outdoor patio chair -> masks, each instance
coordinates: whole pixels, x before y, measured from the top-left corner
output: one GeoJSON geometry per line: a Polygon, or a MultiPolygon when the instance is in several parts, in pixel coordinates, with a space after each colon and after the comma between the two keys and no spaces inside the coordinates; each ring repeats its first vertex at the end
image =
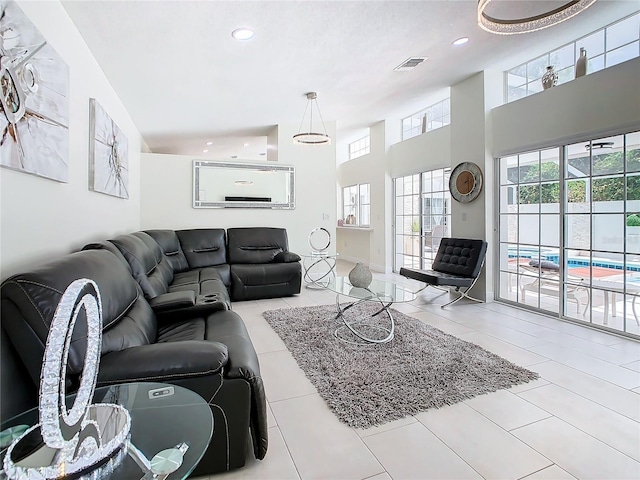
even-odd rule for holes
{"type": "MultiPolygon", "coordinates": [[[[560,269],[559,265],[551,261],[532,259],[527,266],[525,263],[517,266],[529,278],[533,278],[532,282],[520,285],[521,301],[524,303],[526,299],[526,292],[528,291],[539,294],[559,297],[562,286],[560,275],[560,269]],[[532,272],[535,276],[531,276],[532,272]]],[[[575,301],[577,306],[577,313],[584,316],[589,305],[590,298],[588,289],[584,284],[587,279],[571,275],[567,275],[566,292],[566,299],[575,301]],[[580,297],[583,293],[587,296],[587,301],[584,310],[582,310],[580,297]]]]}

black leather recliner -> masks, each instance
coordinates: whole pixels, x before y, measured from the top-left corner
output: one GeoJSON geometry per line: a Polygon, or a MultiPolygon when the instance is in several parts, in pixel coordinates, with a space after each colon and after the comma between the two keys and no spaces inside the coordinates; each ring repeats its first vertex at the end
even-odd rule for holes
{"type": "Polygon", "coordinates": [[[288,239],[286,230],[281,228],[255,227],[251,228],[227,228],[228,246],[228,258],[230,266],[231,280],[231,296],[234,301],[289,296],[300,292],[302,277],[300,256],[288,250],[288,239]]]}
{"type": "MultiPolygon", "coordinates": [[[[250,434],[255,457],[261,459],[265,456],[268,444],[265,396],[257,357],[243,321],[235,312],[224,310],[188,318],[175,317],[159,322],[127,266],[112,253],[102,250],[86,250],[68,255],[29,272],[13,276],[0,286],[2,325],[34,385],[38,385],[43,355],[50,326],[58,303],[66,287],[77,278],[88,278],[97,283],[102,298],[103,314],[103,339],[97,386],[138,381],[153,381],[180,385],[198,393],[209,403],[214,417],[215,426],[210,446],[196,469],[195,474],[207,474],[244,466],[250,434]]],[[[77,388],[86,346],[86,323],[79,317],[73,332],[72,343],[67,363],[67,384],[69,393],[77,388]]],[[[5,374],[5,356],[3,352],[2,390],[4,395],[11,386],[5,383],[10,379],[5,374]]],[[[3,334],[3,351],[6,339],[3,334]]]]}
{"type": "Polygon", "coordinates": [[[145,297],[155,312],[162,315],[173,314],[203,314],[218,310],[230,309],[230,300],[227,288],[223,282],[218,269],[211,267],[204,267],[175,272],[174,265],[165,254],[156,240],[143,231],[122,235],[110,240],[86,245],[82,250],[105,249],[111,251],[127,265],[133,277],[141,287],[145,297]]]}

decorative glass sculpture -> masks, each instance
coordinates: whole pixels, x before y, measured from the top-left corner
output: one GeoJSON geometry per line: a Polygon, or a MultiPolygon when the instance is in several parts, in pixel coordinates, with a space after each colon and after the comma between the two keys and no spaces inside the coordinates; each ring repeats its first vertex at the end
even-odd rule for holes
{"type": "Polygon", "coordinates": [[[91,404],[96,384],[102,338],[102,305],[98,287],[92,280],[80,279],[71,283],[64,293],[56,309],[47,340],[42,367],[39,400],[39,411],[40,423],[30,428],[10,444],[4,459],[4,471],[10,479],[49,479],[81,474],[107,459],[111,459],[102,469],[113,469],[125,454],[126,450],[117,453],[127,441],[131,424],[130,415],[123,406],[112,404],[91,404]],[[65,386],[66,368],[73,331],[78,315],[84,308],[87,325],[87,343],[84,366],[76,398],[70,410],[65,405],[66,390],[65,386]]]}

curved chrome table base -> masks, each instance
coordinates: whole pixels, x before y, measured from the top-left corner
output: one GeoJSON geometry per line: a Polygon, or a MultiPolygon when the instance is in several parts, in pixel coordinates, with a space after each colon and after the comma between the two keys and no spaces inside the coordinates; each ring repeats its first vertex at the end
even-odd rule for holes
{"type": "Polygon", "coordinates": [[[373,296],[366,298],[348,304],[342,309],[339,302],[340,294],[336,294],[336,304],[338,312],[334,318],[343,320],[344,325],[337,328],[334,332],[334,336],[338,339],[346,343],[357,345],[380,344],[389,342],[394,339],[395,322],[389,308],[394,301],[385,301],[378,295],[369,290],[373,296]],[[349,321],[344,314],[347,310],[364,302],[368,302],[373,301],[379,302],[382,308],[370,316],[349,321]],[[390,328],[366,323],[370,318],[374,318],[383,313],[388,316],[390,328]],[[358,326],[364,326],[370,329],[382,331],[386,336],[383,338],[372,338],[358,330],[358,326]],[[342,337],[339,332],[345,329],[350,330],[354,335],[363,341],[354,341],[348,340],[342,337]]]}
{"type": "Polygon", "coordinates": [[[331,277],[335,277],[336,257],[335,255],[305,255],[303,262],[305,287],[309,289],[326,289],[326,284],[322,283],[328,281],[331,277]],[[326,271],[312,272],[315,266],[323,264],[327,266],[326,271]],[[312,259],[312,263],[307,266],[306,262],[308,258],[312,259]],[[314,279],[312,276],[314,273],[321,276],[314,279]]]}

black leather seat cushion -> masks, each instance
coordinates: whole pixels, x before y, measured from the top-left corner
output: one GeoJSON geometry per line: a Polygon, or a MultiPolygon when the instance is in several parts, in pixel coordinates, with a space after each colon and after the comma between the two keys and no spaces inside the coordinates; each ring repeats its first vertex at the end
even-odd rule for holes
{"type": "Polygon", "coordinates": [[[399,271],[400,275],[426,283],[433,285],[444,286],[450,286],[469,287],[473,282],[474,278],[461,277],[432,270],[425,270],[409,269],[404,267],[399,271]]]}
{"type": "Polygon", "coordinates": [[[233,301],[280,297],[294,295],[300,293],[302,276],[300,262],[292,263],[250,264],[241,264],[231,265],[232,286],[231,295],[233,301]]]}

